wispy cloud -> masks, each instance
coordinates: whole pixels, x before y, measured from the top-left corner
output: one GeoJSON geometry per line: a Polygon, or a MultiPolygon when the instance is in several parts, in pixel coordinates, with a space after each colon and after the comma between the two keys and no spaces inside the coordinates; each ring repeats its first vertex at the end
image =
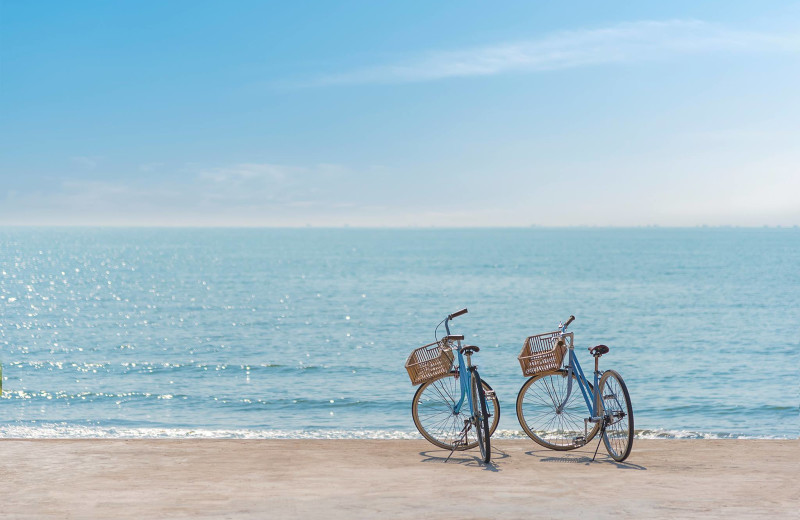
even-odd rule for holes
{"type": "Polygon", "coordinates": [[[199,179],[230,185],[239,185],[250,181],[265,182],[281,182],[294,173],[302,172],[305,169],[297,167],[265,163],[241,163],[232,165],[203,170],[199,175],[199,179]]]}
{"type": "Polygon", "coordinates": [[[71,161],[75,164],[79,165],[87,169],[95,169],[99,163],[101,158],[97,156],[76,156],[71,158],[71,161]]]}
{"type": "Polygon", "coordinates": [[[317,86],[341,84],[390,83],[424,82],[456,77],[485,76],[524,71],[543,71],[615,63],[637,62],[664,58],[676,55],[718,52],[800,52],[800,35],[742,31],[696,20],[673,20],[669,21],[643,21],[624,23],[607,28],[559,32],[533,40],[510,42],[460,50],[430,52],[397,63],[372,66],[355,70],[321,76],[308,82],[305,86],[317,86]]]}
{"type": "Polygon", "coordinates": [[[322,196],[320,187],[329,186],[331,182],[341,182],[352,173],[348,168],[338,165],[325,163],[306,166],[287,165],[267,163],[238,163],[225,166],[201,170],[197,175],[199,182],[198,187],[209,201],[268,201],[284,203],[291,201],[303,200],[309,196],[322,196]]]}
{"type": "Polygon", "coordinates": [[[156,171],[163,167],[165,163],[155,162],[151,162],[149,163],[144,163],[139,165],[139,171],[148,173],[156,171]]]}
{"type": "MultiPolygon", "coordinates": [[[[288,165],[267,163],[242,162],[225,165],[204,167],[196,164],[185,165],[180,175],[148,176],[139,178],[108,176],[109,180],[75,179],[49,184],[47,190],[0,191],[0,224],[67,224],[88,225],[100,223],[107,225],[302,225],[309,222],[324,223],[331,214],[343,213],[335,204],[348,196],[348,188],[353,182],[354,171],[345,166],[333,164],[288,165]]],[[[352,202],[353,212],[365,207],[365,201],[352,202]]]]}

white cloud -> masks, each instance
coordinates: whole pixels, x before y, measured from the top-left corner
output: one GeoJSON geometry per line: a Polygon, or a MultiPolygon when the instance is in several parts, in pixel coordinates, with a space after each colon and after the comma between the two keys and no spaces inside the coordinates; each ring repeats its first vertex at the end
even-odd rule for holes
{"type": "Polygon", "coordinates": [[[76,156],[71,158],[72,162],[81,166],[88,169],[92,169],[96,168],[101,158],[97,156],[76,156]]]}
{"type": "Polygon", "coordinates": [[[156,162],[150,163],[144,163],[139,165],[139,170],[142,172],[151,172],[156,171],[160,169],[164,166],[164,163],[156,162]]]}
{"type": "Polygon", "coordinates": [[[324,193],[335,184],[344,184],[353,172],[342,166],[330,164],[320,164],[305,166],[286,165],[267,163],[238,163],[221,167],[201,169],[197,175],[196,196],[213,204],[245,203],[258,204],[269,202],[279,204],[293,204],[299,201],[306,206],[312,206],[314,200],[324,200],[324,193]]]}
{"type": "Polygon", "coordinates": [[[634,62],[658,59],[680,54],[695,54],[717,52],[800,52],[800,34],[780,34],[740,31],[709,23],[691,20],[668,21],[643,21],[624,23],[607,28],[559,32],[533,40],[504,43],[462,50],[430,52],[403,62],[322,76],[308,83],[307,86],[347,84],[423,82],[455,77],[487,76],[520,71],[543,71],[615,63],[634,62]]]}
{"type": "MultiPolygon", "coordinates": [[[[300,166],[245,162],[223,166],[203,168],[196,165],[189,165],[180,178],[174,176],[106,181],[76,179],[51,184],[47,190],[0,191],[0,224],[131,225],[300,225],[324,222],[327,214],[343,211],[335,205],[348,196],[348,180],[352,183],[353,172],[348,168],[331,164],[300,166]]],[[[351,202],[353,212],[364,204],[351,202]]]]}
{"type": "Polygon", "coordinates": [[[238,164],[203,170],[200,174],[200,179],[231,185],[237,185],[248,181],[271,182],[277,183],[285,181],[294,174],[302,173],[306,169],[296,167],[265,163],[241,163],[238,164]]]}

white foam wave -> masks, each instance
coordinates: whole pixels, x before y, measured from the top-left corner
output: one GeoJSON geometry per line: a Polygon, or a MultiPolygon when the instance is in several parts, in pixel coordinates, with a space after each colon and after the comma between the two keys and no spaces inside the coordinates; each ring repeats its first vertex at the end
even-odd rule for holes
{"type": "MultiPolygon", "coordinates": [[[[368,429],[350,430],[280,430],[234,429],[172,428],[141,428],[90,426],[39,423],[35,425],[0,425],[0,438],[11,439],[201,439],[380,439],[390,440],[423,439],[417,431],[368,429]]],[[[730,433],[714,433],[679,430],[654,429],[636,431],[636,438],[641,439],[792,439],[797,437],[760,435],[761,436],[730,433]]],[[[491,437],[501,439],[528,439],[524,432],[516,430],[497,430],[491,437]]]]}
{"type": "Polygon", "coordinates": [[[0,426],[0,438],[33,439],[84,438],[156,439],[163,438],[169,439],[204,438],[235,439],[422,439],[418,432],[383,430],[279,430],[233,429],[171,428],[138,428],[87,426],[56,424],[37,424],[36,426],[24,425],[10,425],[0,426]]]}
{"type": "Polygon", "coordinates": [[[653,429],[651,430],[637,430],[634,438],[641,439],[705,439],[709,440],[728,439],[795,439],[796,437],[785,435],[756,435],[736,433],[728,433],[722,432],[718,433],[710,432],[702,432],[686,430],[677,430],[653,429]]]}

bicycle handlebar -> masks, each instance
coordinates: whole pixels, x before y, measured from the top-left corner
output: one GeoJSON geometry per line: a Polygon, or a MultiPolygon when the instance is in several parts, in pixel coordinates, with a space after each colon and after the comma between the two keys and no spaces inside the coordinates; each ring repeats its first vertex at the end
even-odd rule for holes
{"type": "Polygon", "coordinates": [[[467,308],[463,308],[463,309],[457,311],[453,313],[448,315],[448,320],[451,320],[455,318],[464,314],[468,313],[468,309],[467,308]]]}
{"type": "Polygon", "coordinates": [[[575,319],[575,316],[573,315],[572,314],[564,324],[563,327],[564,331],[575,319]]]}
{"type": "MultiPolygon", "coordinates": [[[[449,323],[453,318],[460,316],[468,312],[467,307],[457,311],[453,313],[448,315],[443,321],[447,335],[450,336],[450,332],[449,323]]],[[[437,327],[438,330],[438,324],[437,327]]]]}
{"type": "Polygon", "coordinates": [[[456,335],[451,334],[444,337],[445,340],[464,341],[464,334],[456,335]]]}

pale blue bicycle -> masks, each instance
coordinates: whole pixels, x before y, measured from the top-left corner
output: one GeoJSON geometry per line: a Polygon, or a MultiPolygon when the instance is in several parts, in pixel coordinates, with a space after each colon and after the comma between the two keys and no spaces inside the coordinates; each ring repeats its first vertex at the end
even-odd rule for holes
{"type": "Polygon", "coordinates": [[[490,438],[498,425],[500,412],[499,402],[492,388],[480,378],[477,367],[472,364],[472,355],[480,350],[477,346],[463,345],[464,336],[450,333],[449,322],[453,319],[467,313],[467,309],[463,309],[447,316],[439,325],[444,324],[446,335],[439,340],[435,330],[436,342],[413,351],[405,365],[413,384],[421,384],[412,401],[412,414],[415,425],[424,438],[436,446],[454,452],[479,446],[482,460],[487,463],[491,460],[490,438]],[[454,366],[453,352],[457,352],[457,362],[454,366]]]}
{"type": "Polygon", "coordinates": [[[593,384],[587,380],[574,352],[573,334],[565,331],[575,317],[571,316],[557,331],[529,337],[519,358],[524,374],[531,376],[520,389],[516,404],[518,419],[525,433],[540,445],[553,450],[571,450],[585,445],[599,432],[610,456],[618,462],[624,461],[630,454],[633,442],[634,430],[633,411],[627,387],[619,374],[614,370],[599,371],[599,358],[610,350],[606,345],[598,345],[589,349],[595,361],[593,384]],[[561,362],[568,351],[567,363],[562,369],[561,362]]]}

